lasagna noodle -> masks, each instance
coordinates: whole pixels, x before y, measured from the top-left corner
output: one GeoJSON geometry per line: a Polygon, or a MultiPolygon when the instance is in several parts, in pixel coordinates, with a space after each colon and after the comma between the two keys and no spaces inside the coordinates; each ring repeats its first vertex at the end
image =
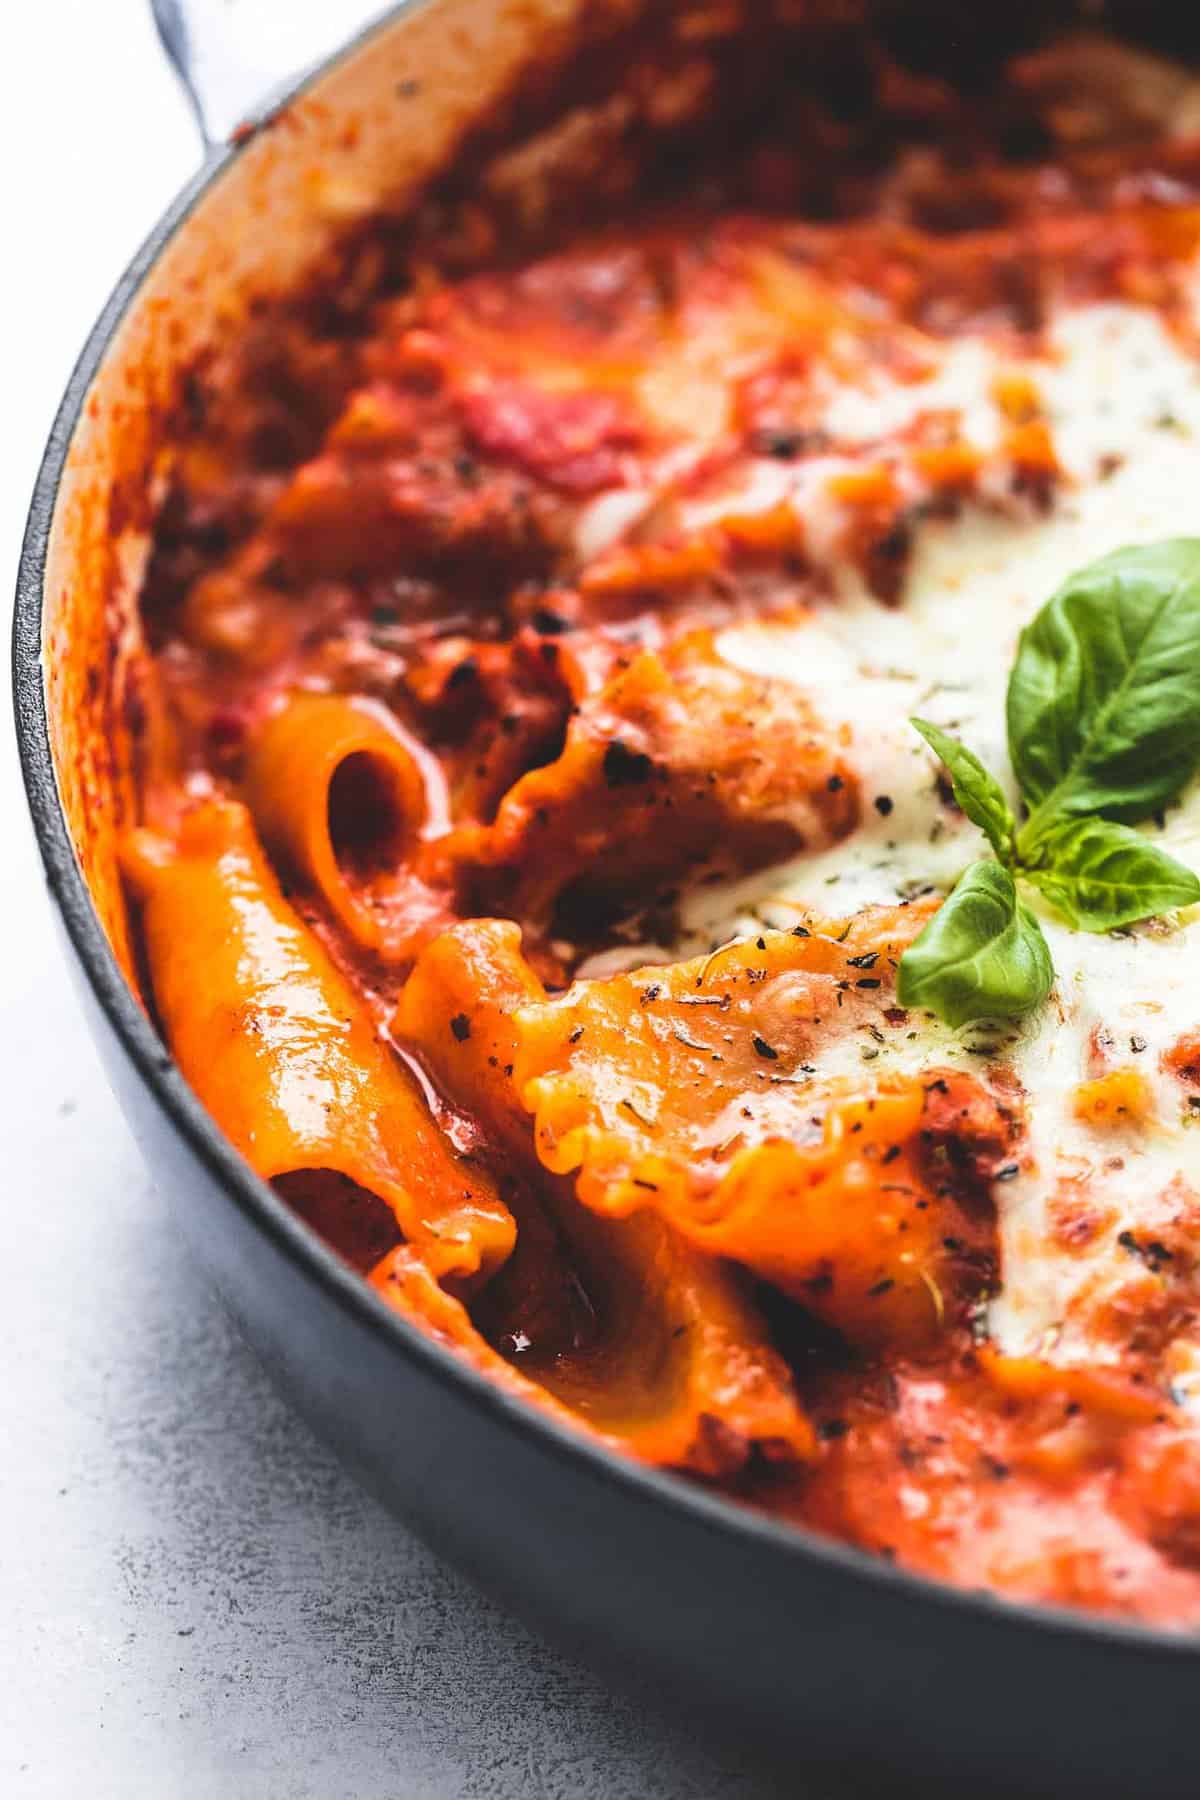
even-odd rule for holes
{"type": "Polygon", "coordinates": [[[690,962],[577,983],[563,996],[522,1005],[514,1020],[513,1089],[534,1118],[537,1154],[549,1170],[576,1174],[580,1200],[611,1218],[654,1211],[698,1249],[741,1262],[866,1348],[925,1342],[944,1325],[950,1304],[977,1291],[991,1258],[992,1220],[982,1179],[973,1206],[927,1166],[944,1127],[974,1152],[980,1177],[1011,1135],[997,1104],[973,1078],[931,1070],[882,1080],[819,1073],[819,1062],[838,1038],[870,1044],[860,1033],[891,987],[893,963],[929,913],[927,907],[870,910],[853,920],[766,934],[690,962]]]}
{"type": "Polygon", "coordinates": [[[305,693],[292,695],[261,727],[251,746],[246,769],[247,794],[257,826],[271,853],[320,894],[335,919],[359,947],[383,953],[388,949],[388,902],[397,887],[397,872],[427,823],[438,824],[445,816],[444,784],[437,763],[423,747],[406,738],[392,714],[368,699],[305,693]]]}
{"type": "Polygon", "coordinates": [[[582,697],[570,721],[560,756],[522,776],[503,796],[492,828],[467,842],[478,856],[477,886],[496,909],[544,924],[566,896],[602,918],[695,868],[749,869],[762,866],[800,848],[826,845],[850,832],[858,815],[857,783],[839,746],[790,684],[742,673],[718,654],[710,632],[697,630],[660,652],[643,649],[620,656],[600,691],[582,697]]]}
{"type": "Polygon", "coordinates": [[[331,1172],[376,1195],[392,1209],[400,1232],[437,1276],[475,1285],[486,1280],[510,1254],[516,1232],[512,1216],[483,1172],[454,1153],[397,1058],[381,1043],[360,1000],[286,900],[260,846],[248,810],[238,803],[213,800],[188,813],[174,842],[141,830],[125,846],[125,870],[142,905],[144,938],[159,1017],[178,1066],[231,1140],[261,1177],[274,1182],[301,1172],[331,1172]]]}
{"type": "MultiPolygon", "coordinates": [[[[712,1475],[736,1471],[754,1446],[769,1456],[792,1461],[813,1453],[812,1429],[798,1404],[786,1366],[770,1346],[765,1327],[736,1274],[722,1262],[691,1247],[671,1223],[650,1213],[631,1219],[605,1219],[578,1205],[568,1183],[543,1176],[539,1184],[570,1255],[597,1296],[598,1339],[585,1348],[550,1358],[539,1374],[555,1394],[641,1459],[712,1475]]],[[[545,1003],[544,991],[521,954],[519,929],[507,921],[481,920],[457,925],[425,949],[403,991],[394,1027],[417,1050],[439,1086],[528,1168],[535,1168],[529,1120],[512,1079],[517,1046],[513,1015],[525,1005],[545,1003]]],[[[555,1277],[543,1268],[541,1284],[555,1277]]]]}
{"type": "MultiPolygon", "coordinates": [[[[561,1423],[579,1429],[583,1423],[578,1414],[560,1403],[544,1386],[529,1378],[491,1346],[473,1324],[466,1305],[437,1282],[425,1261],[409,1245],[396,1246],[369,1271],[370,1286],[396,1311],[467,1362],[506,1393],[527,1404],[532,1404],[561,1423]]],[[[620,1441],[592,1428],[588,1434],[618,1450],[620,1441]]]]}

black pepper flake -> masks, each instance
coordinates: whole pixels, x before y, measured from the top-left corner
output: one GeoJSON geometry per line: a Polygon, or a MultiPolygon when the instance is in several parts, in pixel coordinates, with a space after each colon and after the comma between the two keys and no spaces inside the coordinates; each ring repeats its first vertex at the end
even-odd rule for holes
{"type": "Polygon", "coordinates": [[[888,795],[882,794],[875,797],[874,804],[876,811],[883,817],[888,817],[894,809],[894,800],[888,795]]]}
{"type": "Polygon", "coordinates": [[[752,1037],[753,1046],[757,1054],[764,1059],[774,1061],[778,1060],[779,1052],[765,1041],[759,1034],[754,1033],[752,1037]]]}
{"type": "Polygon", "coordinates": [[[581,1038],[584,1032],[584,1026],[581,1024],[575,1027],[568,1036],[568,1044],[576,1044],[581,1038]]]}
{"type": "Polygon", "coordinates": [[[766,946],[765,939],[761,936],[756,939],[756,947],[760,950],[765,950],[766,946]]]}
{"type": "Polygon", "coordinates": [[[855,987],[859,989],[871,990],[880,988],[882,984],[880,978],[874,977],[863,977],[856,980],[855,987]]]}
{"type": "Polygon", "coordinates": [[[1174,1261],[1173,1253],[1159,1240],[1154,1239],[1144,1243],[1139,1241],[1129,1229],[1118,1233],[1117,1243],[1128,1252],[1139,1257],[1153,1273],[1158,1273],[1165,1264],[1174,1261]]]}
{"type": "Polygon", "coordinates": [[[791,930],[791,934],[799,938],[808,938],[811,934],[809,929],[802,925],[796,925],[791,930]]]}
{"type": "Polygon", "coordinates": [[[835,774],[828,777],[826,785],[827,789],[830,793],[836,793],[841,791],[844,786],[844,782],[842,776],[835,774]]]}
{"type": "Polygon", "coordinates": [[[569,624],[562,616],[547,609],[539,608],[532,613],[531,622],[534,629],[543,635],[554,636],[563,634],[570,629],[569,624]]]}
{"type": "Polygon", "coordinates": [[[764,426],[750,433],[749,444],[754,454],[787,461],[807,453],[818,453],[828,448],[830,441],[828,434],[820,428],[794,429],[783,427],[764,426]]]}
{"type": "Polygon", "coordinates": [[[1019,1164],[1012,1162],[1000,1166],[995,1170],[993,1179],[1002,1182],[1010,1181],[1019,1175],[1019,1164]]]}
{"type": "Polygon", "coordinates": [[[878,959],[878,952],[869,952],[846,959],[849,967],[868,970],[874,967],[878,959]]]}
{"type": "Polygon", "coordinates": [[[880,1161],[886,1165],[897,1159],[901,1154],[901,1147],[898,1143],[889,1147],[884,1153],[880,1161]]]}
{"type": "Polygon", "coordinates": [[[848,1422],[842,1419],[832,1418],[821,1421],[817,1426],[818,1437],[823,1441],[834,1441],[847,1435],[849,1428],[848,1422]]]}
{"type": "Polygon", "coordinates": [[[619,739],[613,739],[605,750],[602,767],[607,786],[612,789],[633,785],[639,785],[649,780],[653,771],[653,762],[649,755],[631,748],[619,739]]]}
{"type": "Polygon", "coordinates": [[[1147,1039],[1136,1034],[1131,1036],[1129,1042],[1132,1053],[1141,1053],[1145,1051],[1147,1047],[1147,1039]]]}
{"type": "Polygon", "coordinates": [[[895,1284],[893,1279],[885,1277],[876,1282],[867,1291],[868,1298],[877,1298],[892,1290],[895,1284]]]}
{"type": "Polygon", "coordinates": [[[660,984],[652,984],[642,991],[640,998],[642,1005],[656,1000],[661,995],[662,989],[660,984]]]}
{"type": "Polygon", "coordinates": [[[471,1025],[469,1017],[464,1013],[460,1013],[452,1018],[450,1022],[450,1029],[455,1039],[460,1043],[465,1041],[471,1036],[471,1025]]]}

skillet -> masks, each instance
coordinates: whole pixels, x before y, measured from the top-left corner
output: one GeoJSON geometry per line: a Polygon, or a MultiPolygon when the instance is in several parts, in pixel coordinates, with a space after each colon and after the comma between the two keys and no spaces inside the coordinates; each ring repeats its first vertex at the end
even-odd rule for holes
{"type": "MultiPolygon", "coordinates": [[[[811,1785],[837,1773],[861,1793],[896,1787],[1005,1793],[1195,1795],[1200,1789],[1200,1742],[1187,1723],[1200,1663],[1193,1639],[937,1587],[846,1548],[770,1522],[678,1479],[622,1463],[508,1398],[395,1315],[247,1168],[180,1078],[137,997],[137,963],[116,871],[115,840],[133,801],[123,646],[153,507],[158,459],[179,414],[181,375],[205,346],[236,330],[271,297],[303,281],[328,245],[385,201],[396,212],[463,145],[543,119],[581,67],[617,66],[637,30],[636,8],[561,0],[428,0],[400,7],[220,146],[151,234],[96,323],[65,393],[36,485],[19,574],[13,639],[17,731],[33,822],[85,1006],[119,1097],[178,1224],[268,1367],[306,1417],[395,1511],[490,1592],[621,1679],[683,1696],[751,1741],[783,1751],[811,1785]]],[[[970,32],[976,62],[1023,11],[993,8],[970,32]]],[[[1171,8],[1130,8],[1140,29],[1170,28],[1171,8]]],[[[925,28],[936,33],[956,10],[931,7],[925,28]]]]}

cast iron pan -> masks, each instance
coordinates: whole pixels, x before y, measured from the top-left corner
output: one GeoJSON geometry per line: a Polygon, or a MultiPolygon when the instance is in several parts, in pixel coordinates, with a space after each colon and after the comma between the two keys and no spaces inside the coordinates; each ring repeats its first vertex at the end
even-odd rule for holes
{"type": "Polygon", "coordinates": [[[945,1588],[745,1510],[680,1479],[622,1462],[510,1399],[395,1314],[249,1171],[187,1088],[119,971],[88,894],[60,806],[49,741],[42,667],[44,576],[48,534],[71,438],[108,344],[150,270],[211,184],[220,182],[239,150],[219,148],[149,236],[98,320],[66,390],[36,483],[18,577],[14,631],[16,725],[27,793],[48,881],[114,1087],[177,1220],[257,1351],[300,1410],[397,1514],[491,1593],[621,1681],[687,1700],[747,1745],[785,1759],[799,1793],[847,1783],[852,1792],[1045,1794],[1057,1800],[1200,1795],[1200,1645],[1194,1639],[945,1588]]]}

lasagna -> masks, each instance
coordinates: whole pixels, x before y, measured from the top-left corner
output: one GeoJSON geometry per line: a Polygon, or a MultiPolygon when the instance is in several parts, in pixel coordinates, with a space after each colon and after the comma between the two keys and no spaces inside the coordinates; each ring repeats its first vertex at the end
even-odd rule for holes
{"type": "Polygon", "coordinates": [[[448,185],[410,229],[388,220],[350,246],[327,284],[192,371],[144,588],[135,696],[143,810],[122,851],[153,1011],[181,1069],[245,1159],[399,1312],[512,1393],[612,1448],[936,1578],[1178,1626],[1200,1623],[1200,938],[1188,885],[1200,870],[1200,731],[1184,720],[1151,805],[1078,801],[1071,828],[1111,823],[1125,854],[1176,874],[1131,911],[1074,917],[1038,843],[1020,863],[1030,792],[1013,747],[1012,676],[1047,605],[1089,571],[1140,569],[1169,562],[1186,597],[1200,504],[1200,90],[1178,66],[1095,34],[1027,45],[968,90],[867,43],[845,91],[736,110],[722,8],[676,8],[623,104],[494,159],[470,198],[448,185]],[[916,982],[981,860],[1046,972],[1011,1003],[916,982]],[[732,120],[717,171],[689,152],[657,181],[626,181],[634,141],[695,143],[714,116],[732,120]],[[948,742],[985,766],[996,825],[990,850],[948,742]],[[571,214],[537,157],[585,166],[592,199],[571,214]]]}

